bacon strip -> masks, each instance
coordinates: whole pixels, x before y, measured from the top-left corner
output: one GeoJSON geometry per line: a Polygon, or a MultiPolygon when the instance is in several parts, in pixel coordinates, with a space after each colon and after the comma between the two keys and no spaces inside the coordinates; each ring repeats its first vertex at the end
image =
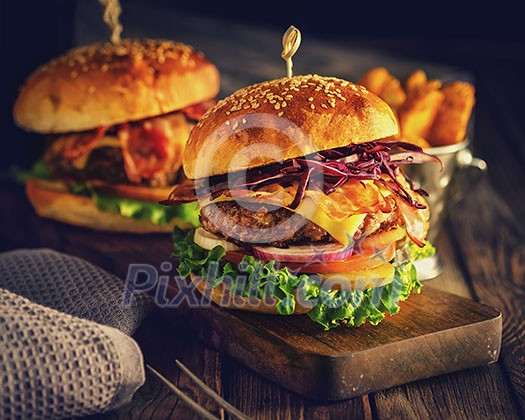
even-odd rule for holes
{"type": "Polygon", "coordinates": [[[80,133],[74,133],[65,135],[61,135],[50,145],[50,150],[53,154],[62,155],[66,160],[73,161],[91,152],[106,133],[108,127],[102,126],[94,130],[80,133]]]}
{"type": "Polygon", "coordinates": [[[407,235],[414,243],[423,248],[424,244],[424,238],[425,238],[428,226],[428,209],[417,209],[405,202],[402,198],[395,196],[396,202],[405,223],[407,235]]]}
{"type": "Polygon", "coordinates": [[[125,169],[128,178],[131,182],[140,183],[143,178],[151,178],[156,174],[163,170],[170,155],[169,150],[169,141],[165,133],[159,127],[148,121],[149,122],[131,125],[127,124],[122,125],[118,132],[118,136],[121,140],[122,144],[122,151],[125,169]]]}
{"type": "Polygon", "coordinates": [[[198,200],[195,190],[195,184],[193,180],[186,179],[176,185],[169,195],[168,199],[161,202],[161,204],[170,205],[177,205],[194,202],[198,200]]]}
{"type": "Polygon", "coordinates": [[[206,101],[199,103],[191,105],[181,110],[189,119],[195,120],[199,120],[206,112],[210,108],[217,104],[217,100],[211,99],[206,101]]]}

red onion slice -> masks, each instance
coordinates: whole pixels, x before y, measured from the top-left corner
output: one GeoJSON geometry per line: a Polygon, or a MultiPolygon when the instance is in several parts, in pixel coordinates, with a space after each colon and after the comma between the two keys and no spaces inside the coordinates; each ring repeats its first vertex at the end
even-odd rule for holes
{"type": "Polygon", "coordinates": [[[286,248],[280,248],[268,246],[253,246],[253,252],[255,257],[264,260],[274,260],[284,262],[299,262],[304,263],[316,261],[324,261],[324,262],[345,260],[353,254],[353,246],[349,246],[345,247],[339,244],[324,244],[320,245],[312,244],[307,245],[297,245],[286,248]]]}

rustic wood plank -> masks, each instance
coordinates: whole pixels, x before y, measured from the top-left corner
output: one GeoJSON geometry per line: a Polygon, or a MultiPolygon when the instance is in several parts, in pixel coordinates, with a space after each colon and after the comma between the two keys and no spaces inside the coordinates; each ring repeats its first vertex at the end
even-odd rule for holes
{"type": "Polygon", "coordinates": [[[222,358],[223,370],[228,373],[223,377],[223,388],[225,397],[244,412],[255,419],[342,419],[371,419],[372,415],[367,396],[357,397],[349,400],[327,403],[320,403],[305,399],[277,385],[273,382],[255,373],[245,366],[226,356],[222,358]]]}
{"type": "Polygon", "coordinates": [[[457,240],[460,245],[460,250],[472,280],[473,289],[478,299],[500,308],[503,313],[503,326],[502,357],[506,371],[515,392],[517,402],[523,415],[525,415],[525,372],[523,368],[525,357],[525,312],[524,308],[525,296],[524,280],[525,242],[513,227],[501,222],[498,211],[505,203],[499,202],[496,194],[488,189],[474,191],[470,197],[463,202],[458,210],[451,218],[453,226],[457,228],[461,225],[461,235],[457,235],[457,240]],[[476,222],[472,223],[468,215],[475,211],[477,212],[476,222]],[[485,206],[480,207],[478,202],[486,202],[485,206]]]}
{"type": "Polygon", "coordinates": [[[508,224],[519,231],[521,235],[525,234],[525,229],[520,221],[525,217],[525,197],[523,193],[523,180],[525,176],[524,153],[525,148],[520,128],[512,128],[507,125],[508,119],[505,114],[516,115],[517,110],[522,109],[522,105],[514,102],[506,102],[500,98],[495,101],[497,89],[487,87],[493,85],[499,85],[499,81],[495,83],[495,77],[482,71],[480,76],[484,82],[479,89],[479,104],[476,108],[476,119],[483,122],[480,128],[476,127],[473,144],[477,152],[481,157],[485,157],[488,162],[488,171],[487,176],[493,188],[492,192],[501,198],[496,203],[508,203],[508,205],[499,206],[497,210],[500,221],[508,224]]]}
{"type": "Polygon", "coordinates": [[[452,419],[516,419],[521,417],[516,412],[511,393],[501,391],[509,388],[499,364],[465,370],[452,375],[445,375],[405,385],[378,393],[370,397],[378,417],[387,419],[394,418],[429,419],[441,418],[452,419]]]}
{"type": "Polygon", "coordinates": [[[525,313],[524,309],[525,295],[524,264],[525,256],[525,230],[521,222],[525,216],[525,197],[523,193],[523,181],[525,174],[523,159],[525,149],[522,136],[524,128],[523,122],[516,119],[518,110],[521,106],[520,96],[511,90],[515,87],[512,82],[500,77],[508,68],[491,73],[490,69],[482,70],[480,76],[483,81],[479,92],[484,101],[477,111],[478,120],[483,121],[482,129],[476,131],[475,146],[488,157],[489,175],[482,186],[472,191],[450,217],[452,225],[451,231],[459,246],[458,250],[472,281],[472,289],[477,299],[498,307],[502,310],[504,323],[502,357],[504,367],[515,393],[515,399],[521,411],[521,415],[525,417],[525,372],[523,368],[525,357],[525,313]]]}
{"type": "MultiPolygon", "coordinates": [[[[143,351],[145,362],[150,364],[191,398],[218,417],[224,416],[223,410],[207,396],[183,373],[175,366],[175,359],[181,360],[186,366],[209,386],[217,392],[221,393],[221,366],[219,354],[197,342],[188,331],[174,329],[172,324],[168,323],[164,318],[156,314],[147,319],[141,326],[134,336],[143,351]]],[[[145,385],[136,392],[131,403],[112,412],[97,416],[92,419],[124,419],[177,418],[186,419],[199,418],[186,404],[178,399],[173,392],[156,377],[148,371],[145,385]]]]}

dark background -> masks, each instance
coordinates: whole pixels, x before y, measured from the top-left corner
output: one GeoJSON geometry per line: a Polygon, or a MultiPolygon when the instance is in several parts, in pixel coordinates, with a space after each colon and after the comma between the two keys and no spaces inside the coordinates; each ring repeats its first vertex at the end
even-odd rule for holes
{"type": "MultiPolygon", "coordinates": [[[[471,4],[459,1],[422,1],[418,3],[401,1],[384,5],[375,1],[337,3],[328,1],[297,4],[281,1],[244,2],[239,5],[222,2],[150,0],[121,0],[123,11],[122,20],[125,24],[127,4],[143,2],[153,8],[168,5],[177,10],[283,30],[292,23],[309,35],[336,41],[347,40],[385,49],[390,53],[397,53],[432,61],[461,66],[475,72],[481,69],[501,67],[517,74],[522,71],[525,58],[525,34],[521,9],[503,2],[492,2],[471,4]]],[[[3,171],[13,164],[27,166],[39,152],[38,144],[42,143],[39,136],[22,132],[12,122],[11,111],[18,87],[35,67],[72,46],[75,23],[75,7],[78,2],[90,2],[93,7],[101,7],[96,0],[68,0],[12,1],[0,0],[1,26],[2,88],[0,121],[5,152],[0,154],[0,161],[3,171]]]]}

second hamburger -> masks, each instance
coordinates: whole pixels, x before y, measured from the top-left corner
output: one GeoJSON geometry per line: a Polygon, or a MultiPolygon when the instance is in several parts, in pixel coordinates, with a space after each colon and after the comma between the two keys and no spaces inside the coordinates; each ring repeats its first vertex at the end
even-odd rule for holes
{"type": "Polygon", "coordinates": [[[25,184],[30,202],[40,215],[73,224],[97,229],[130,232],[170,231],[174,225],[187,227],[197,222],[193,205],[170,210],[157,204],[180,179],[183,152],[192,126],[214,102],[219,89],[219,74],[216,66],[188,45],[160,39],[125,39],[118,44],[104,43],[78,47],[38,68],[22,86],[14,108],[14,120],[21,128],[46,135],[44,155],[25,184]]]}

